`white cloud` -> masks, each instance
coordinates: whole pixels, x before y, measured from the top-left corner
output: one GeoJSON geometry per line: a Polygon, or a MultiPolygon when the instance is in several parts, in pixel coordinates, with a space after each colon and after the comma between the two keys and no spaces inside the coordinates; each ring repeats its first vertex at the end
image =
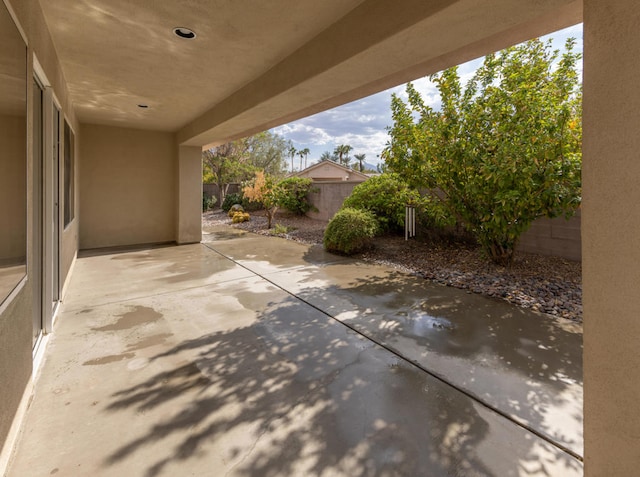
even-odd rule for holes
{"type": "MultiPolygon", "coordinates": [[[[310,162],[317,161],[324,151],[332,152],[339,144],[347,144],[353,147],[352,154],[366,153],[366,161],[370,163],[378,163],[380,154],[389,138],[386,128],[392,125],[392,121],[390,109],[391,97],[394,93],[406,101],[405,85],[400,85],[368,97],[276,128],[272,130],[290,140],[297,149],[308,147],[311,151],[309,158],[310,162]]],[[[441,104],[437,87],[425,77],[413,81],[414,86],[421,95],[425,104],[435,109],[439,109],[441,104]]],[[[542,38],[553,38],[553,48],[563,48],[565,42],[568,37],[578,38],[576,50],[582,52],[582,25],[577,25],[542,38]]],[[[482,62],[481,58],[460,65],[458,70],[463,86],[469,81],[482,62]]],[[[583,69],[581,63],[578,71],[583,69]]]]}
{"type": "Polygon", "coordinates": [[[308,147],[311,151],[309,158],[312,161],[318,160],[324,151],[332,152],[339,144],[347,144],[353,147],[352,155],[365,153],[367,162],[375,163],[384,146],[388,139],[386,128],[392,124],[390,109],[391,91],[385,91],[358,101],[354,102],[275,128],[273,131],[292,141],[293,145],[298,149],[308,147]]]}
{"type": "Polygon", "coordinates": [[[332,137],[323,128],[314,127],[304,123],[304,120],[291,123],[275,128],[274,132],[281,135],[295,143],[315,145],[321,145],[331,141],[332,137]]]}
{"type": "Polygon", "coordinates": [[[370,114],[362,114],[364,115],[360,115],[357,119],[358,122],[363,123],[368,123],[373,121],[377,119],[379,117],[378,116],[370,114]]]}

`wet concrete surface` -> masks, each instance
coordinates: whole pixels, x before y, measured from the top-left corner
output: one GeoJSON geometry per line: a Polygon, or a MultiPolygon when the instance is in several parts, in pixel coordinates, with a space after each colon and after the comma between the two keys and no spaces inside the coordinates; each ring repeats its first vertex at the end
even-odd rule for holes
{"type": "Polygon", "coordinates": [[[582,463],[552,443],[554,439],[581,450],[581,417],[572,415],[581,407],[580,330],[542,315],[528,316],[516,308],[456,290],[429,286],[426,281],[382,267],[370,266],[277,238],[259,237],[226,228],[208,229],[204,244],[79,258],[69,291],[50,343],[9,477],[29,475],[118,476],[226,475],[244,476],[582,476],[582,463]],[[537,429],[532,432],[517,423],[518,419],[537,429]],[[569,424],[555,425],[560,419],[569,419],[569,424]]]}
{"type": "Polygon", "coordinates": [[[580,326],[572,322],[521,309],[507,303],[431,283],[426,280],[383,268],[335,265],[319,268],[302,268],[268,276],[269,280],[391,349],[491,406],[579,455],[583,453],[582,388],[582,334],[580,326]]]}
{"type": "Polygon", "coordinates": [[[254,274],[240,267],[235,266],[232,262],[218,254],[213,254],[198,244],[175,247],[164,247],[138,251],[109,254],[84,252],[74,267],[74,273],[82,277],[81,286],[69,288],[64,303],[66,311],[80,307],[91,308],[95,306],[172,291],[176,289],[202,286],[208,284],[240,279],[254,274]]]}

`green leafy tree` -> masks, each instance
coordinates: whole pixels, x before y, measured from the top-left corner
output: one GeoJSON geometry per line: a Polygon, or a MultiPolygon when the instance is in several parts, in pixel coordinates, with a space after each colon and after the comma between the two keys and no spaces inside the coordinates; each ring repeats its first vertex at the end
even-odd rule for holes
{"type": "Polygon", "coordinates": [[[218,185],[223,203],[230,184],[243,182],[250,179],[258,169],[276,177],[282,177],[286,170],[286,156],[288,144],[281,136],[266,131],[256,135],[226,143],[215,147],[203,152],[203,183],[214,183],[218,185]]]}
{"type": "Polygon", "coordinates": [[[220,191],[221,199],[221,203],[223,203],[230,184],[243,181],[248,179],[252,176],[256,169],[248,160],[246,148],[244,142],[240,140],[226,143],[203,152],[203,183],[216,183],[220,191]]]}
{"type": "Polygon", "coordinates": [[[287,163],[286,158],[289,146],[289,142],[281,136],[269,131],[265,131],[244,139],[247,157],[247,161],[256,168],[263,170],[268,174],[277,177],[284,177],[287,171],[287,163]]]}
{"type": "Polygon", "coordinates": [[[424,104],[420,95],[411,84],[407,85],[408,105],[394,95],[391,106],[394,123],[389,131],[391,139],[382,154],[388,169],[399,174],[412,186],[427,188],[434,199],[439,201],[466,227],[473,233],[490,258],[497,263],[510,263],[518,239],[537,217],[570,216],[581,203],[581,91],[576,64],[581,56],[573,51],[575,41],[569,38],[563,54],[551,50],[551,44],[533,40],[488,56],[464,89],[455,67],[430,77],[440,92],[442,107],[438,112],[424,104]]]}
{"type": "Polygon", "coordinates": [[[285,208],[290,211],[299,215],[302,215],[309,211],[312,207],[308,200],[308,193],[311,191],[313,183],[312,179],[299,177],[288,177],[277,183],[280,190],[278,205],[285,208]]]}

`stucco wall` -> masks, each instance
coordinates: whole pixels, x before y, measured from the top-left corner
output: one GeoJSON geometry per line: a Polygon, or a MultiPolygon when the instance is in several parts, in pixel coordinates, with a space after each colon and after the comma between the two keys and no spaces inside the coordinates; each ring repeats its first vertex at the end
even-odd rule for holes
{"type": "Polygon", "coordinates": [[[202,219],[201,215],[202,199],[202,148],[194,146],[179,146],[177,153],[177,157],[175,162],[176,178],[175,219],[175,240],[178,244],[197,243],[202,240],[202,219]]]}
{"type": "MultiPolygon", "coordinates": [[[[26,153],[27,167],[21,167],[21,178],[15,177],[16,183],[5,188],[6,184],[0,184],[2,194],[9,194],[9,198],[2,196],[2,206],[6,209],[15,205],[14,213],[26,215],[28,226],[26,237],[28,269],[28,280],[20,285],[15,293],[0,306],[0,448],[0,474],[7,461],[15,435],[9,433],[21,401],[31,379],[33,366],[32,346],[33,326],[32,322],[34,293],[32,287],[36,282],[34,271],[37,244],[32,226],[33,216],[33,166],[33,110],[29,107],[26,112],[27,116],[20,119],[27,122],[27,136],[12,133],[6,118],[0,121],[0,140],[3,150],[14,147],[22,149],[22,154],[26,153]],[[19,201],[12,205],[13,201],[26,191],[27,199],[26,209],[19,201]]],[[[34,56],[38,60],[48,81],[48,85],[54,93],[64,115],[71,125],[77,126],[74,112],[67,100],[67,89],[54,46],[49,34],[38,0],[3,0],[16,14],[19,27],[26,37],[29,46],[27,51],[26,94],[28,99],[33,97],[34,56]]],[[[76,252],[78,242],[73,239],[73,226],[62,237],[61,247],[65,250],[62,254],[67,271],[76,252]]],[[[5,239],[8,233],[3,229],[1,235],[5,239]]],[[[0,5],[2,11],[4,15],[4,5],[0,5]]]]}
{"type": "Polygon", "coordinates": [[[175,183],[176,149],[171,133],[136,130],[96,125],[83,124],[80,129],[81,133],[79,174],[80,180],[80,220],[79,239],[81,249],[174,241],[176,228],[175,215],[176,187],[175,183]]]}
{"type": "Polygon", "coordinates": [[[335,181],[337,182],[314,182],[313,187],[314,190],[308,194],[309,201],[318,211],[312,210],[305,214],[312,218],[320,220],[330,220],[333,216],[340,208],[346,197],[350,195],[354,189],[360,182],[335,181]]]}
{"type": "Polygon", "coordinates": [[[314,167],[296,174],[299,177],[309,178],[317,180],[328,181],[347,181],[362,182],[366,180],[366,177],[363,177],[353,171],[346,170],[329,161],[325,161],[325,162],[314,167]]]}
{"type": "Polygon", "coordinates": [[[635,0],[608,2],[597,0],[584,0],[584,31],[583,170],[582,233],[583,243],[584,388],[585,475],[589,477],[638,475],[640,464],[640,257],[640,96],[638,89],[640,46],[640,8],[635,0]]]}
{"type": "Polygon", "coordinates": [[[9,449],[3,448],[6,439],[12,424],[14,416],[26,387],[31,377],[32,367],[31,337],[32,333],[31,310],[32,296],[30,288],[30,282],[26,282],[23,287],[9,303],[5,310],[0,315],[0,381],[1,385],[0,390],[0,447],[5,455],[9,449]]]}
{"type": "MultiPolygon", "coordinates": [[[[78,123],[73,109],[68,100],[68,94],[67,87],[57,54],[41,9],[39,0],[4,0],[9,3],[18,18],[20,25],[27,37],[29,45],[29,56],[35,54],[48,79],[65,116],[73,128],[77,130],[78,123]]],[[[30,60],[27,77],[32,78],[33,68],[30,60]]],[[[29,86],[28,97],[31,92],[31,86],[29,86]]]]}
{"type": "MultiPolygon", "coordinates": [[[[79,126],[75,113],[68,99],[68,92],[62,69],[38,0],[6,0],[17,16],[21,27],[27,37],[29,45],[29,57],[27,77],[32,79],[34,72],[33,59],[35,55],[46,76],[50,87],[59,103],[63,117],[71,126],[75,133],[76,146],[75,167],[76,176],[75,199],[75,215],[76,219],[64,229],[61,223],[60,254],[60,280],[62,285],[68,277],[68,273],[78,250],[78,217],[79,213],[78,186],[80,180],[78,176],[78,164],[79,160],[78,143],[80,141],[79,126]]],[[[33,141],[31,111],[29,111],[27,144],[29,161],[31,161],[32,152],[29,148],[33,141]]],[[[61,195],[60,210],[64,210],[63,180],[60,184],[61,195]]],[[[27,86],[27,97],[32,97],[32,83],[29,79],[27,86]]],[[[28,203],[28,214],[32,212],[32,204],[28,203]]],[[[28,241],[31,247],[32,238],[28,236],[28,241]]],[[[29,188],[29,198],[33,191],[29,188]]],[[[59,177],[63,178],[63,169],[59,177]]]]}

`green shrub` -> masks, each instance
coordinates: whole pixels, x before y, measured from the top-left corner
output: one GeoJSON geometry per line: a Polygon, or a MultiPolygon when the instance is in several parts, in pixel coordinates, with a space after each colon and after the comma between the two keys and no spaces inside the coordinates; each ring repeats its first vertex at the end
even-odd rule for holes
{"type": "Polygon", "coordinates": [[[233,214],[232,219],[232,223],[239,223],[243,222],[248,221],[250,220],[250,216],[247,212],[238,211],[233,214]]]}
{"type": "Polygon", "coordinates": [[[245,197],[244,197],[242,201],[242,205],[246,212],[247,211],[254,211],[263,210],[265,207],[263,202],[259,201],[252,201],[245,197]]]}
{"type": "Polygon", "coordinates": [[[279,191],[278,205],[296,214],[303,215],[311,209],[311,205],[307,199],[307,195],[311,190],[313,181],[308,178],[294,177],[290,177],[278,182],[279,191]]]}
{"type": "Polygon", "coordinates": [[[217,201],[217,199],[215,196],[211,196],[206,193],[203,192],[203,203],[202,208],[203,206],[203,212],[212,209],[215,205],[217,201]]]}
{"type": "Polygon", "coordinates": [[[378,231],[378,223],[373,213],[365,210],[360,210],[352,208],[343,208],[335,214],[327,226],[325,231],[323,243],[326,250],[336,252],[347,254],[355,253],[365,248],[370,245],[372,239],[378,231]]]}
{"type": "Polygon", "coordinates": [[[351,195],[345,199],[342,208],[352,208],[371,211],[378,220],[381,231],[392,230],[400,230],[404,228],[405,212],[405,207],[408,203],[415,204],[419,209],[424,201],[418,191],[410,189],[404,181],[403,182],[397,174],[385,173],[373,177],[355,187],[351,195]]]}
{"type": "Polygon", "coordinates": [[[243,200],[243,197],[241,193],[231,193],[226,195],[221,207],[225,212],[229,211],[233,205],[238,204],[242,204],[243,200]]]}
{"type": "Polygon", "coordinates": [[[284,235],[294,230],[295,230],[295,228],[286,226],[281,224],[277,224],[271,229],[270,234],[273,235],[284,235]]]}

